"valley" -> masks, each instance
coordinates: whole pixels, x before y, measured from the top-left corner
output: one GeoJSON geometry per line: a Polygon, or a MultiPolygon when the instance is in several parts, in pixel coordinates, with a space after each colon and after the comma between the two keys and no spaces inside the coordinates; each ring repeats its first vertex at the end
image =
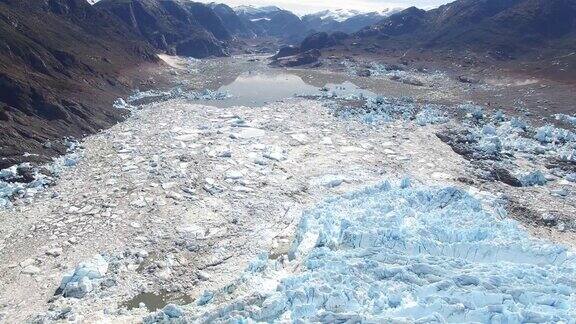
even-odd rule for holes
{"type": "Polygon", "coordinates": [[[151,0],[49,0],[44,2],[0,0],[0,261],[0,323],[302,323],[307,322],[402,323],[572,323],[576,315],[576,96],[574,43],[576,3],[572,0],[460,0],[427,10],[389,7],[369,12],[351,8],[296,14],[280,7],[151,0]],[[37,28],[43,19],[49,22],[47,28],[37,28]]]}
{"type": "MultiPolygon", "coordinates": [[[[127,120],[80,143],[77,165],[64,169],[54,185],[38,192],[33,198],[16,200],[14,208],[2,212],[2,260],[15,260],[2,266],[2,292],[3,315],[7,321],[54,320],[133,322],[168,315],[151,313],[171,303],[180,304],[183,318],[207,321],[217,309],[235,300],[250,304],[254,293],[250,282],[264,280],[270,285],[288,275],[297,275],[301,257],[288,258],[300,228],[300,219],[326,199],[380,185],[384,181],[409,181],[412,186],[427,188],[453,187],[468,191],[491,213],[500,213],[506,208],[522,240],[530,241],[529,235],[573,247],[576,230],[570,171],[546,170],[546,160],[534,161],[534,153],[514,153],[512,143],[504,142],[503,153],[516,155],[511,164],[501,164],[512,174],[521,175],[543,170],[548,181],[543,187],[525,183],[515,187],[480,172],[479,159],[457,153],[439,134],[459,129],[457,120],[473,118],[461,115],[467,92],[490,92],[483,87],[463,90],[460,81],[437,74],[433,85],[424,87],[391,80],[386,76],[358,77],[356,72],[321,69],[269,69],[263,56],[240,56],[204,61],[165,57],[170,67],[157,72],[174,77],[172,83],[181,87],[137,93],[124,99],[132,114],[127,120]],[[73,269],[93,269],[89,280],[77,285],[61,281],[73,269]],[[248,276],[243,275],[255,260],[263,260],[265,279],[257,272],[248,276]],[[211,302],[200,302],[209,291],[211,302]],[[366,107],[376,104],[379,108],[363,112],[366,107]],[[231,282],[238,288],[225,293],[231,282]],[[250,94],[251,85],[261,90],[250,94]],[[385,92],[387,99],[376,99],[385,92]],[[408,93],[413,99],[403,99],[408,93]]],[[[503,128],[508,117],[490,122],[497,110],[485,106],[486,123],[503,128]]],[[[425,80],[430,75],[413,71],[409,77],[425,80]]],[[[492,88],[492,97],[502,89],[510,91],[510,85],[492,88]]],[[[549,156],[562,149],[551,146],[549,156]]]]}

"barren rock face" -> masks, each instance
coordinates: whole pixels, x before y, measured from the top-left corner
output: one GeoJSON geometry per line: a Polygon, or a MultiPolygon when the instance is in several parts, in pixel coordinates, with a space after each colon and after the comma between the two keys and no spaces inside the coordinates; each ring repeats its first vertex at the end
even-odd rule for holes
{"type": "Polygon", "coordinates": [[[0,166],[4,167],[21,161],[24,152],[41,154],[28,160],[44,160],[45,156],[63,152],[60,145],[47,145],[48,141],[59,140],[66,136],[80,136],[108,127],[122,118],[122,114],[106,103],[108,96],[127,90],[122,84],[119,71],[147,62],[155,62],[157,59],[151,48],[126,29],[113,17],[101,13],[84,1],[77,0],[41,1],[3,1],[0,5],[0,14],[5,18],[0,25],[0,93],[0,154],[4,159],[0,161],[0,166]],[[95,96],[102,100],[94,100],[95,96]]]}
{"type": "MultiPolygon", "coordinates": [[[[385,39],[388,47],[410,47],[428,49],[448,49],[457,46],[481,52],[489,52],[502,58],[520,57],[542,49],[542,44],[555,45],[545,49],[560,52],[564,49],[573,49],[573,43],[565,41],[575,36],[576,3],[571,0],[511,0],[503,1],[493,0],[487,1],[459,0],[432,10],[426,11],[415,8],[404,10],[362,30],[357,35],[370,41],[375,36],[385,39]]],[[[546,55],[554,56],[553,52],[546,55]]]]}
{"type": "Polygon", "coordinates": [[[305,65],[312,64],[317,62],[321,55],[320,51],[316,49],[312,49],[314,50],[309,50],[305,52],[301,52],[295,55],[278,58],[271,63],[272,65],[282,67],[292,67],[305,65]]]}
{"type": "Polygon", "coordinates": [[[183,1],[175,1],[141,0],[127,1],[105,0],[95,4],[96,8],[106,11],[119,18],[129,29],[143,37],[160,50],[170,53],[199,58],[211,56],[224,56],[228,55],[224,42],[232,37],[221,20],[211,8],[203,4],[183,1]]]}

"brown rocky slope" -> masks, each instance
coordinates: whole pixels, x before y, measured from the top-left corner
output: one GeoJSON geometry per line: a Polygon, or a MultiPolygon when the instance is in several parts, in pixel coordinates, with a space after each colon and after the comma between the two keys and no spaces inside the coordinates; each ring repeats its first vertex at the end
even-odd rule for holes
{"type": "Polygon", "coordinates": [[[62,153],[64,148],[60,143],[63,137],[77,137],[92,133],[113,124],[122,118],[123,113],[112,107],[113,96],[132,88],[131,80],[123,75],[122,70],[159,61],[153,49],[128,30],[112,16],[94,8],[85,0],[0,0],[0,168],[24,161],[44,161],[51,155],[62,153]]]}

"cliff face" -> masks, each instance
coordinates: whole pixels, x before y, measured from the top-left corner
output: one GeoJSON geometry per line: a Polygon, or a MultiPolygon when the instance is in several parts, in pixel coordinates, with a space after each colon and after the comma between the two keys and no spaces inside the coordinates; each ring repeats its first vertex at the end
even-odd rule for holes
{"type": "Polygon", "coordinates": [[[128,29],[144,38],[157,48],[167,53],[200,58],[211,56],[228,56],[226,41],[232,38],[219,16],[207,5],[188,1],[138,0],[103,0],[94,5],[97,9],[107,12],[119,18],[128,29]]]}
{"type": "Polygon", "coordinates": [[[305,25],[300,18],[290,11],[281,9],[273,6],[258,8],[246,6],[236,8],[236,14],[244,21],[249,22],[252,29],[258,36],[264,36],[275,37],[287,42],[300,42],[307,34],[307,30],[305,25]]]}
{"type": "Polygon", "coordinates": [[[337,32],[354,33],[366,27],[377,23],[384,19],[387,15],[375,12],[367,13],[356,13],[347,17],[339,19],[327,15],[327,11],[306,15],[302,17],[302,21],[309,32],[337,32]]]}
{"type": "Polygon", "coordinates": [[[84,0],[0,0],[0,80],[0,168],[25,160],[43,160],[46,156],[63,151],[63,146],[57,144],[57,140],[65,136],[78,136],[95,132],[111,125],[122,118],[121,113],[112,108],[109,96],[128,89],[128,82],[120,73],[121,69],[158,61],[154,51],[150,46],[141,41],[113,17],[93,8],[84,0]],[[25,158],[21,155],[25,152],[40,154],[25,158]]]}
{"type": "Polygon", "coordinates": [[[209,5],[212,9],[218,16],[221,20],[225,27],[229,32],[233,36],[241,38],[254,38],[258,36],[258,28],[249,20],[240,18],[232,8],[224,4],[211,3],[209,5]]]}

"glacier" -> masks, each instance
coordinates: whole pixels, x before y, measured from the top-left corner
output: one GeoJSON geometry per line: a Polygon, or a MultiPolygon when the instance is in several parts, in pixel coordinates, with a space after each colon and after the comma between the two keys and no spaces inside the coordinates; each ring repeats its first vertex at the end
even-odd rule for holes
{"type": "MultiPolygon", "coordinates": [[[[287,264],[261,256],[250,265],[242,279],[247,286],[258,287],[251,295],[210,308],[197,310],[194,320],[222,322],[373,322],[450,323],[478,322],[487,323],[576,323],[576,259],[573,252],[564,247],[533,238],[514,221],[508,218],[498,199],[480,200],[460,189],[452,187],[434,187],[413,185],[409,179],[403,179],[398,186],[389,182],[329,199],[303,214],[289,253],[287,264]],[[267,290],[263,288],[273,277],[277,278],[275,287],[267,290]]],[[[225,295],[230,292],[228,286],[219,293],[225,295]]]]}

